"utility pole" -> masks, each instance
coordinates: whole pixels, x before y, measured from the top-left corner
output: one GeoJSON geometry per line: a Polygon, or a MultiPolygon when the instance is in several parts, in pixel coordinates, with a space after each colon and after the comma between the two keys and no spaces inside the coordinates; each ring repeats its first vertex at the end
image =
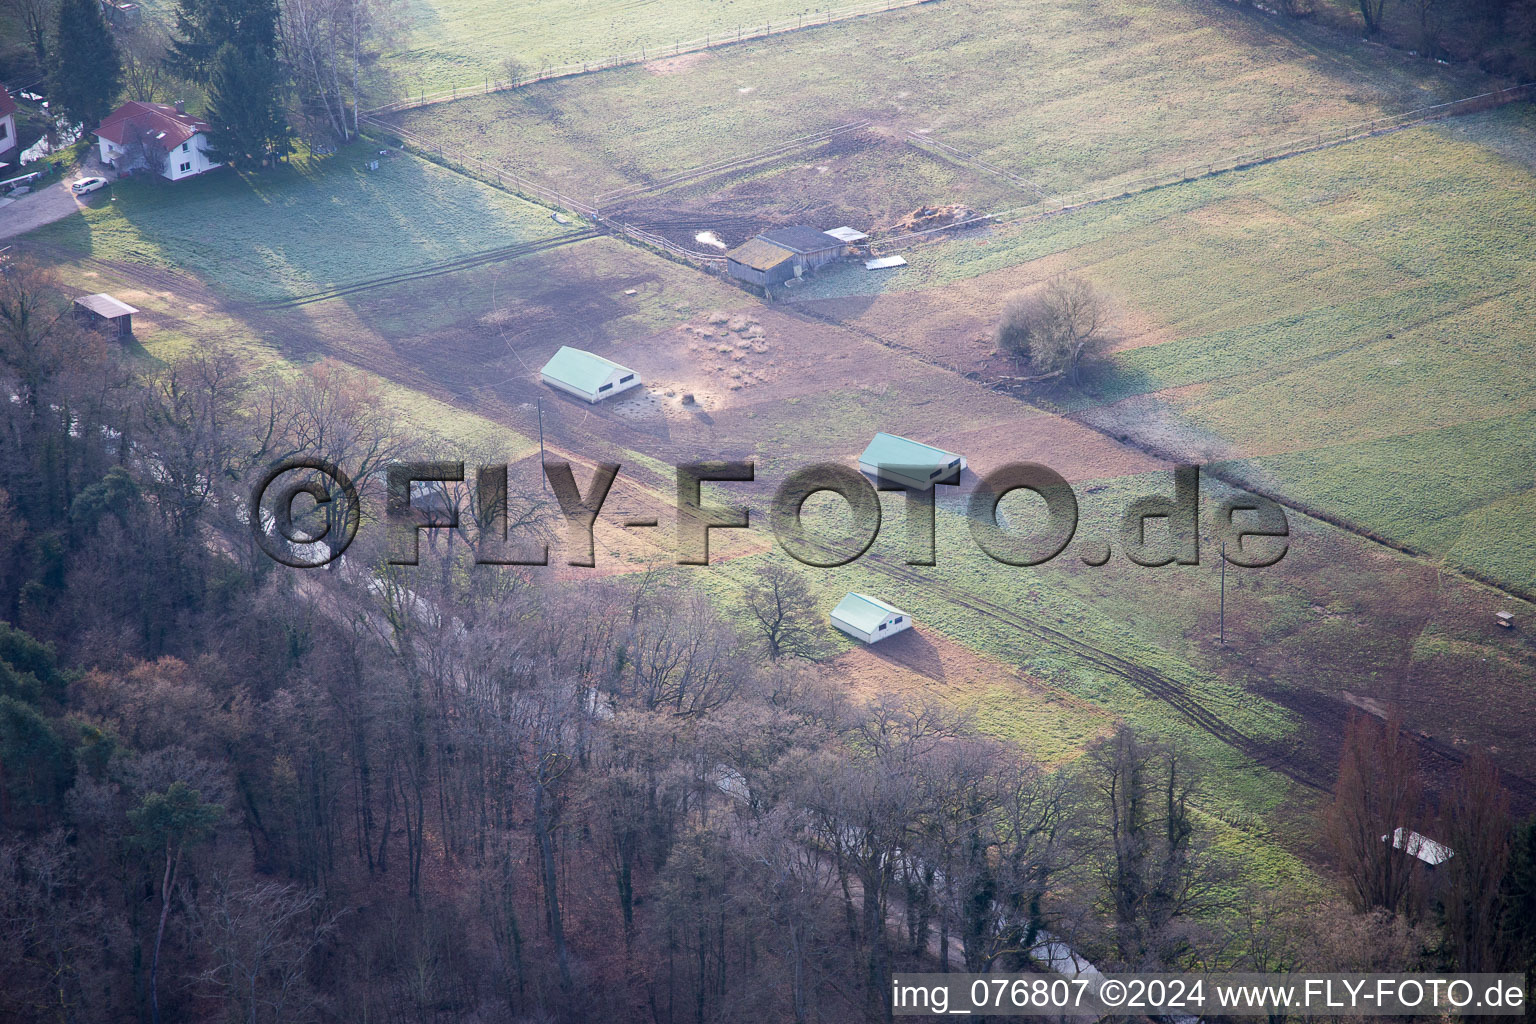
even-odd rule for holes
{"type": "Polygon", "coordinates": [[[1220,597],[1220,644],[1225,645],[1224,619],[1225,615],[1225,589],[1226,543],[1223,542],[1221,548],[1221,574],[1220,597]]]}
{"type": "Polygon", "coordinates": [[[538,421],[541,456],[541,485],[547,492],[548,488],[547,479],[545,468],[546,459],[542,412],[542,397],[536,398],[538,413],[538,421]]]}

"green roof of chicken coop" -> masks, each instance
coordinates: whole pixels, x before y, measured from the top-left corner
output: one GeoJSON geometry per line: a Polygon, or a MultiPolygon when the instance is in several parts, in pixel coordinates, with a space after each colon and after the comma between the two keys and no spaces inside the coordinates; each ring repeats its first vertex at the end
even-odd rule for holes
{"type": "Polygon", "coordinates": [[[923,469],[928,472],[958,466],[962,460],[960,456],[926,444],[883,432],[878,432],[858,460],[861,464],[879,467],[923,469]]]}
{"type": "Polygon", "coordinates": [[[617,371],[628,373],[628,368],[593,353],[563,345],[542,368],[541,374],[586,392],[594,392],[617,371]]]}
{"type": "Polygon", "coordinates": [[[885,619],[891,615],[904,616],[905,612],[871,596],[850,592],[840,602],[833,611],[832,615],[853,627],[867,633],[874,633],[885,619]]]}

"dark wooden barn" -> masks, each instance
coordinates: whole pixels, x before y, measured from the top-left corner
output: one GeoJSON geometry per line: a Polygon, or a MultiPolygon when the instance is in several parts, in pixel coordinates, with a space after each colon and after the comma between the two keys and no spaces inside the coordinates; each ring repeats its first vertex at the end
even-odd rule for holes
{"type": "Polygon", "coordinates": [[[87,326],[107,333],[123,340],[132,336],[132,315],[140,311],[103,292],[75,299],[74,307],[76,319],[87,326]]]}
{"type": "Polygon", "coordinates": [[[727,267],[731,276],[765,288],[799,277],[844,255],[849,245],[843,240],[816,229],[804,226],[793,226],[764,232],[727,253],[727,267]]]}

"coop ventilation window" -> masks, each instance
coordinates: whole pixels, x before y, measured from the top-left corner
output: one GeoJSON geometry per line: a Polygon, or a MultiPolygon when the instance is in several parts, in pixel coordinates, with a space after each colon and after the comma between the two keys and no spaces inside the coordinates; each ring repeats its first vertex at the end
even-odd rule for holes
{"type": "Polygon", "coordinates": [[[633,380],[635,375],[634,374],[631,374],[621,377],[619,383],[622,384],[627,383],[633,380]]]}
{"type": "Polygon", "coordinates": [[[614,385],[610,382],[600,386],[599,392],[610,390],[614,385]]]}

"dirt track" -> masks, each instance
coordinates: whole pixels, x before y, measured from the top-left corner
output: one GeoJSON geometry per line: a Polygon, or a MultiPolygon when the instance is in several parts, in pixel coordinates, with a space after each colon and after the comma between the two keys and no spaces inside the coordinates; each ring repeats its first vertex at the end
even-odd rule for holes
{"type": "MultiPolygon", "coordinates": [[[[645,282],[645,276],[591,279],[549,272],[554,250],[591,235],[585,231],[528,247],[513,247],[300,297],[279,307],[261,308],[223,302],[186,275],[94,260],[79,261],[91,269],[216,308],[277,338],[294,356],[323,352],[444,401],[529,431],[534,400],[543,397],[550,450],[586,459],[612,454],[625,461],[631,501],[643,502],[645,490],[665,495],[672,483],[622,454],[636,450],[665,464],[692,460],[705,450],[716,457],[753,457],[770,424],[797,419],[789,403],[849,382],[873,345],[900,352],[879,387],[892,386],[935,438],[965,432],[953,412],[923,410],[925,402],[948,395],[941,405],[982,417],[968,436],[983,438],[1027,409],[1043,426],[1033,434],[1059,437],[1066,428],[1083,434],[1081,459],[1128,474],[1166,466],[1161,452],[1142,450],[984,388],[932,358],[863,326],[852,328],[825,310],[762,306],[738,297],[766,328],[765,341],[779,375],[736,392],[722,392],[701,407],[660,409],[623,403],[594,408],[548,395],[532,371],[554,346],[568,342],[605,351],[608,323],[617,323],[623,312],[608,295],[645,282]],[[459,273],[523,255],[539,263],[518,276],[538,280],[511,310],[517,329],[489,329],[471,296],[463,323],[420,335],[378,337],[363,329],[381,314],[386,321],[412,303],[410,282],[459,273]]],[[[1168,706],[1189,724],[1217,738],[1251,761],[1315,791],[1328,787],[1350,702],[1304,685],[1305,666],[1245,664],[1237,675],[1253,693],[1286,708],[1307,723],[1298,736],[1279,741],[1249,734],[1230,723],[1222,706],[1205,695],[1193,696],[1183,684],[1072,633],[884,558],[870,555],[870,565],[901,585],[937,589],[946,601],[1008,629],[1026,643],[1061,650],[1168,706]]],[[[627,340],[652,380],[673,380],[678,387],[704,389],[712,373],[682,325],[670,332],[627,340]]],[[[1460,750],[1444,740],[1421,734],[1419,741],[1432,774],[1444,775],[1462,759],[1460,750]]],[[[1536,787],[1522,765],[1505,763],[1506,779],[1522,808],[1536,807],[1536,787]]],[[[824,451],[795,451],[797,457],[834,456],[845,444],[833,436],[824,451]]]]}

